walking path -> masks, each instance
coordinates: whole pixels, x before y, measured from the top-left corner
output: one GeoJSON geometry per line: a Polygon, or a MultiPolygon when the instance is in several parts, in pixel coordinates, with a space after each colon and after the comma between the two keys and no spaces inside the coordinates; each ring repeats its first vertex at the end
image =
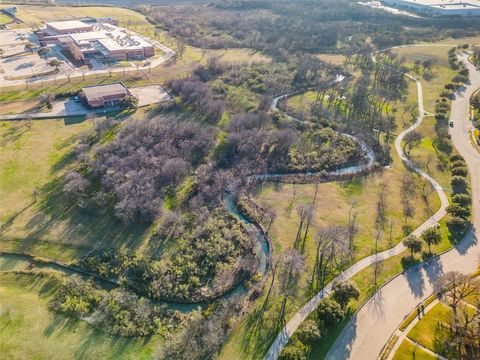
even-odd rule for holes
{"type": "Polygon", "coordinates": [[[478,241],[480,222],[480,156],[474,149],[469,141],[469,132],[471,125],[468,115],[469,100],[474,91],[480,87],[480,73],[467,60],[467,56],[461,56],[470,72],[470,84],[457,92],[455,101],[452,101],[451,116],[454,126],[450,131],[455,147],[464,158],[469,168],[471,178],[473,215],[473,225],[460,244],[444,254],[407,271],[395,278],[383,287],[358,312],[344,329],[328,354],[326,359],[370,359],[378,356],[383,346],[402,321],[415,307],[421,299],[427,297],[433,293],[433,284],[443,274],[450,271],[456,271],[466,274],[472,273],[477,269],[480,251],[480,245],[478,241]]]}
{"type": "MultiPolygon", "coordinates": [[[[295,314],[281,331],[273,343],[264,358],[266,360],[272,360],[277,359],[290,338],[300,325],[316,308],[321,300],[330,294],[334,282],[347,280],[374,263],[384,260],[401,253],[406,249],[401,241],[399,244],[392,248],[377,254],[365,258],[354,264],[340,274],[328,284],[295,314]]],[[[440,184],[428,174],[417,167],[410,161],[404,152],[401,145],[405,136],[420,126],[425,116],[425,112],[423,104],[423,91],[421,82],[412,76],[406,75],[411,79],[415,81],[417,86],[418,96],[419,115],[416,122],[397,137],[395,143],[395,147],[398,154],[407,166],[430,182],[439,196],[441,201],[440,209],[415,230],[413,234],[418,236],[427,229],[437,224],[440,219],[446,214],[446,207],[449,205],[448,198],[440,184]]],[[[331,359],[344,359],[345,357],[339,356],[335,356],[331,359]]],[[[384,341],[381,346],[386,342],[384,341]]]]}

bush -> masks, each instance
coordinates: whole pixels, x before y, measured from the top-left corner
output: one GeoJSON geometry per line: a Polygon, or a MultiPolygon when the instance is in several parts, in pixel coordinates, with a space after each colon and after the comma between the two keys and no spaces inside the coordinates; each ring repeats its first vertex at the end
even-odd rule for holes
{"type": "MultiPolygon", "coordinates": [[[[459,160],[461,159],[457,160],[456,160],[451,163],[450,167],[453,171],[454,168],[461,167],[465,167],[466,165],[465,161],[463,159],[459,160]]],[[[452,162],[452,159],[451,160],[452,162]]]]}
{"type": "Polygon", "coordinates": [[[282,351],[279,357],[280,360],[305,360],[307,359],[305,346],[300,342],[299,341],[295,341],[288,344],[282,351]]]}
{"type": "Polygon", "coordinates": [[[452,176],[451,179],[451,185],[455,194],[463,193],[467,193],[469,191],[467,190],[468,186],[467,180],[465,177],[461,176],[452,176]]]}
{"type": "Polygon", "coordinates": [[[101,300],[101,293],[93,287],[93,281],[84,281],[79,276],[73,275],[63,282],[61,287],[55,294],[49,304],[50,308],[56,311],[64,313],[68,315],[81,316],[85,316],[91,313],[101,300]]]}
{"type": "Polygon", "coordinates": [[[452,197],[452,202],[460,205],[464,207],[469,207],[471,204],[471,196],[468,194],[457,194],[452,197]]]}
{"type": "Polygon", "coordinates": [[[448,206],[446,210],[448,214],[452,216],[453,217],[458,217],[466,219],[470,216],[471,213],[469,209],[460,205],[456,204],[451,204],[453,205],[448,206]]]}
{"type": "Polygon", "coordinates": [[[468,173],[468,171],[467,167],[456,167],[451,170],[452,176],[459,176],[466,177],[468,173]]]}
{"type": "Polygon", "coordinates": [[[447,220],[447,225],[451,227],[462,228],[467,224],[467,221],[465,219],[458,217],[449,217],[447,220]]]}
{"type": "Polygon", "coordinates": [[[295,335],[302,343],[310,345],[319,340],[321,336],[321,334],[317,324],[312,320],[305,320],[301,325],[295,334],[295,335]]]}
{"type": "Polygon", "coordinates": [[[320,328],[330,327],[342,321],[345,315],[344,311],[338,303],[330,299],[323,299],[319,304],[317,308],[317,314],[320,328]]]}
{"type": "Polygon", "coordinates": [[[332,287],[333,293],[331,297],[341,305],[342,309],[345,309],[348,303],[352,299],[358,299],[360,295],[360,292],[356,284],[351,281],[347,281],[343,282],[335,282],[332,287]]]}
{"type": "Polygon", "coordinates": [[[96,323],[109,332],[115,334],[128,337],[135,336],[146,336],[157,331],[161,322],[161,319],[164,314],[164,309],[157,306],[153,306],[148,300],[137,296],[122,289],[118,289],[110,292],[109,296],[106,296],[98,308],[101,313],[96,323]]]}

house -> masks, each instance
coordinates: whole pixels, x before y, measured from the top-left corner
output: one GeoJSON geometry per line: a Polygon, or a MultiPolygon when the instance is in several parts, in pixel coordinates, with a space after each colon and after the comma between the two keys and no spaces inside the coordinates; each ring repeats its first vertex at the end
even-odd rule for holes
{"type": "Polygon", "coordinates": [[[116,83],[100,85],[86,86],[82,88],[79,94],[80,98],[85,102],[87,106],[91,108],[95,108],[110,107],[119,105],[126,96],[132,96],[132,95],[126,86],[121,82],[116,83]]]}

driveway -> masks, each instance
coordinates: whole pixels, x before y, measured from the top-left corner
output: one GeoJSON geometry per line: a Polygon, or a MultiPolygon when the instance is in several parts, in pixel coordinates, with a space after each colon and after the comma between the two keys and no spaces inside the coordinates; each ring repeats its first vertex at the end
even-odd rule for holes
{"type": "MultiPolygon", "coordinates": [[[[86,108],[83,104],[75,102],[71,97],[70,99],[52,102],[52,108],[51,112],[33,113],[14,114],[8,115],[0,115],[0,120],[14,120],[35,119],[41,119],[60,118],[76,116],[84,116],[90,113],[97,113],[102,114],[107,112],[117,111],[121,109],[117,107],[105,108],[94,110],[86,108]]],[[[158,85],[140,87],[130,88],[129,89],[131,93],[138,98],[138,107],[148,106],[157,103],[165,102],[171,99],[170,95],[166,92],[162,86],[158,85]]]]}
{"type": "Polygon", "coordinates": [[[398,276],[386,285],[371,299],[364,305],[344,329],[327,356],[327,359],[370,359],[377,358],[381,350],[391,335],[403,320],[407,316],[413,311],[420,301],[433,293],[433,284],[443,274],[450,271],[458,271],[465,274],[475,271],[478,267],[480,251],[480,245],[478,241],[480,224],[480,156],[474,149],[469,141],[469,130],[471,126],[468,114],[469,100],[474,91],[480,87],[480,73],[466,60],[466,56],[461,56],[470,71],[471,84],[457,93],[456,100],[452,102],[451,117],[455,124],[451,130],[452,140],[457,149],[467,162],[470,171],[473,201],[473,226],[460,244],[450,251],[418,267],[412,269],[398,276]]]}

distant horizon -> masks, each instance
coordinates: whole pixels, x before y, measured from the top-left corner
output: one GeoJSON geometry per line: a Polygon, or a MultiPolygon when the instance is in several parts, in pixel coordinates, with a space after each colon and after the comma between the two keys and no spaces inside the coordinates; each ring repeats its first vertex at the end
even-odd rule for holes
{"type": "Polygon", "coordinates": [[[133,6],[142,4],[163,5],[181,3],[193,3],[197,2],[199,3],[203,2],[207,2],[207,0],[150,0],[146,1],[132,0],[102,0],[98,1],[92,0],[83,0],[79,1],[75,0],[55,0],[55,5],[89,5],[93,4],[100,5],[108,5],[129,6],[133,6]]]}

